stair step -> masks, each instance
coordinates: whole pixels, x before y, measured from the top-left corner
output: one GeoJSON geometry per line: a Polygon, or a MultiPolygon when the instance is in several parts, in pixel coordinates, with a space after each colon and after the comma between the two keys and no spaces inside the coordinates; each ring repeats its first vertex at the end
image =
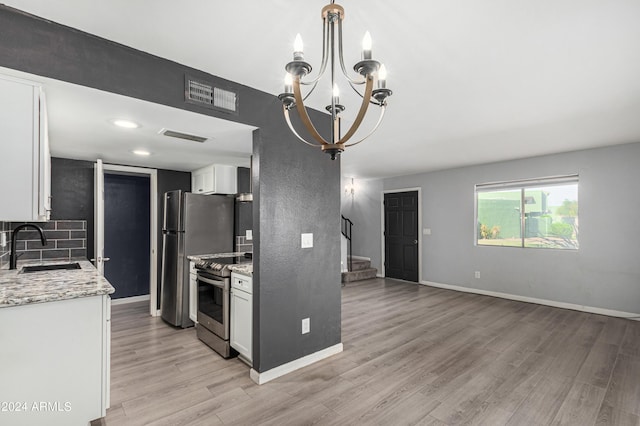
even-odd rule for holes
{"type": "Polygon", "coordinates": [[[375,278],[377,277],[377,268],[368,268],[366,269],[356,270],[348,272],[342,272],[342,282],[344,283],[365,280],[375,278]]]}
{"type": "Polygon", "coordinates": [[[371,264],[370,260],[356,259],[352,259],[352,271],[355,271],[369,269],[371,268],[371,264]]]}

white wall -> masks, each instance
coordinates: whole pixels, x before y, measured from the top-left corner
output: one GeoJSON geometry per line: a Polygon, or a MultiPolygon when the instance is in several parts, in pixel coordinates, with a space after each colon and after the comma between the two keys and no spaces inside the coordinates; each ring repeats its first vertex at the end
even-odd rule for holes
{"type": "Polygon", "coordinates": [[[373,181],[357,194],[351,205],[343,206],[343,212],[349,212],[358,223],[357,234],[361,239],[358,248],[369,253],[375,251],[379,262],[381,249],[380,200],[382,190],[416,187],[422,187],[422,211],[423,227],[432,229],[432,234],[423,238],[422,276],[425,281],[599,308],[635,313],[640,313],[640,181],[640,143],[447,170],[387,179],[381,182],[373,181]],[[580,250],[576,251],[493,247],[478,247],[474,245],[474,185],[478,183],[571,174],[579,173],[580,250]],[[474,271],[481,271],[481,279],[474,278],[474,271]]]}
{"type": "Polygon", "coordinates": [[[344,187],[352,180],[343,178],[341,208],[342,214],[354,223],[352,231],[352,248],[354,256],[367,257],[371,259],[371,266],[381,272],[381,230],[381,205],[383,186],[383,180],[366,180],[354,179],[355,189],[353,195],[344,192],[344,187]]]}

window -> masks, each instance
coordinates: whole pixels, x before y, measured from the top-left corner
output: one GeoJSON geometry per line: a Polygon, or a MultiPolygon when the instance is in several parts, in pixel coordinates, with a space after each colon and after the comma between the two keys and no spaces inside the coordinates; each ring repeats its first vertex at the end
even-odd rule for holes
{"type": "Polygon", "coordinates": [[[502,246],[536,248],[578,249],[579,224],[578,219],[578,175],[516,181],[482,184],[476,185],[476,244],[483,246],[502,246]]]}

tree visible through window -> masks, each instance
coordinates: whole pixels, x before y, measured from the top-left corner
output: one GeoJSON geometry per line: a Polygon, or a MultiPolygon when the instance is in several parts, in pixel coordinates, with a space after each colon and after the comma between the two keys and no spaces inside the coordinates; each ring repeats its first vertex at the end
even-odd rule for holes
{"type": "Polygon", "coordinates": [[[478,245],[566,249],[578,249],[579,222],[578,217],[578,175],[521,181],[516,181],[476,185],[476,241],[478,245]]]}

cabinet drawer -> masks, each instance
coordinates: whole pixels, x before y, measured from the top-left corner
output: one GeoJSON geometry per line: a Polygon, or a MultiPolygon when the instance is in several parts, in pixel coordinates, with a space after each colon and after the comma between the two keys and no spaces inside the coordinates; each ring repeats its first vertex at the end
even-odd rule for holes
{"type": "Polygon", "coordinates": [[[252,292],[252,280],[250,277],[246,277],[242,275],[237,274],[233,274],[232,277],[231,288],[238,289],[244,291],[251,294],[252,292]]]}

